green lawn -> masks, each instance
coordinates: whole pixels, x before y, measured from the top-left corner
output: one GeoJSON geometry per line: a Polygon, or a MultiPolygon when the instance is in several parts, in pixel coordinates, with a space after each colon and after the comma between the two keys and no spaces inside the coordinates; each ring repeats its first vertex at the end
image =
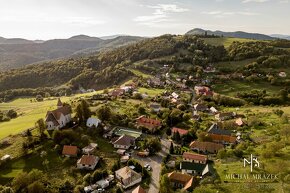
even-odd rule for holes
{"type": "Polygon", "coordinates": [[[249,42],[258,41],[256,40],[250,39],[236,38],[226,37],[222,37],[220,38],[200,38],[202,39],[206,42],[205,43],[217,46],[224,45],[226,49],[227,48],[235,41],[242,42],[249,42]]]}
{"type": "Polygon", "coordinates": [[[144,73],[138,70],[134,69],[130,69],[130,71],[134,73],[135,75],[140,76],[144,78],[148,78],[153,76],[144,73]]]}
{"type": "MultiPolygon", "coordinates": [[[[1,122],[0,125],[0,139],[4,138],[10,135],[16,134],[34,126],[36,121],[41,118],[45,118],[45,116],[48,110],[52,110],[56,108],[57,100],[57,98],[45,99],[44,101],[40,102],[32,102],[30,101],[35,99],[33,98],[25,97],[27,98],[19,98],[7,103],[0,103],[0,109],[3,110],[13,109],[16,110],[19,116],[18,117],[7,122],[1,122]]],[[[85,93],[87,94],[82,94],[74,95],[70,97],[61,97],[62,102],[69,102],[74,99],[79,97],[83,97],[92,95],[95,93],[85,93]]]]}
{"type": "Polygon", "coordinates": [[[149,96],[153,96],[158,95],[164,92],[166,90],[164,89],[160,89],[146,88],[141,87],[137,90],[141,93],[147,93],[149,96]]]}
{"type": "Polygon", "coordinates": [[[276,94],[284,87],[280,86],[275,86],[270,84],[266,82],[256,82],[238,81],[234,80],[226,83],[217,84],[213,85],[213,90],[218,93],[231,96],[235,96],[238,92],[242,92],[249,91],[256,89],[261,90],[265,90],[270,94],[276,94]]]}

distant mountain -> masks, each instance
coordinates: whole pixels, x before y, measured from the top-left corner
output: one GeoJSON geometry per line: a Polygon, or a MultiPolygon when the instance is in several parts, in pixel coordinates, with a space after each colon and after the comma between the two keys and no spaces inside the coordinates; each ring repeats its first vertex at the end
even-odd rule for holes
{"type": "Polygon", "coordinates": [[[274,34],[272,34],[269,36],[281,39],[285,39],[290,40],[290,35],[274,34]]]}
{"type": "Polygon", "coordinates": [[[144,39],[144,38],[132,36],[122,36],[112,39],[104,40],[97,37],[92,37],[84,35],[79,35],[66,39],[56,39],[45,41],[39,40],[35,41],[20,39],[8,39],[0,37],[0,71],[5,70],[22,67],[23,66],[29,64],[43,61],[53,59],[66,57],[77,54],[78,55],[95,52],[103,48],[107,48],[116,47],[124,45],[144,39]]]}
{"type": "Polygon", "coordinates": [[[112,39],[122,36],[129,36],[125,34],[117,34],[115,35],[104,36],[100,37],[100,38],[104,40],[112,39]]]}
{"type": "Polygon", "coordinates": [[[186,33],[188,35],[205,35],[207,32],[207,35],[212,35],[228,37],[241,38],[251,39],[262,40],[273,40],[277,38],[273,37],[264,34],[254,33],[250,33],[241,31],[231,32],[215,31],[200,29],[201,28],[196,28],[191,30],[186,33]]]}
{"type": "Polygon", "coordinates": [[[12,38],[8,39],[1,37],[0,38],[0,44],[29,44],[34,43],[33,41],[19,38],[12,38]]]}

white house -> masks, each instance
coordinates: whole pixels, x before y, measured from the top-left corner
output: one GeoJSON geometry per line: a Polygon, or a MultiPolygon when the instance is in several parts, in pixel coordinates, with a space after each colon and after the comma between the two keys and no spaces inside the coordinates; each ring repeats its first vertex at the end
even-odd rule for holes
{"type": "Polygon", "coordinates": [[[94,127],[92,126],[98,127],[98,124],[102,122],[99,120],[100,119],[90,117],[90,118],[87,119],[86,126],[89,127],[94,127]]]}
{"type": "Polygon", "coordinates": [[[118,179],[121,183],[123,188],[125,189],[135,185],[136,184],[140,183],[142,181],[142,177],[141,174],[138,173],[133,170],[127,166],[124,167],[116,171],[115,172],[116,179],[118,179]]]}
{"type": "Polygon", "coordinates": [[[91,155],[83,155],[77,162],[77,168],[79,169],[83,169],[94,170],[94,169],[96,166],[99,160],[99,157],[91,155]]]}
{"type": "Polygon", "coordinates": [[[64,127],[65,126],[70,122],[71,122],[71,108],[69,105],[65,105],[65,107],[59,98],[57,104],[57,109],[56,109],[52,111],[48,111],[46,115],[46,120],[47,130],[57,130],[64,127]]]}
{"type": "Polygon", "coordinates": [[[107,179],[103,179],[98,181],[97,180],[96,185],[99,185],[97,186],[104,189],[108,187],[110,183],[107,179]]]}
{"type": "Polygon", "coordinates": [[[82,152],[85,154],[91,154],[95,151],[98,146],[98,144],[94,143],[90,143],[89,145],[83,148],[82,147],[82,152]]]}

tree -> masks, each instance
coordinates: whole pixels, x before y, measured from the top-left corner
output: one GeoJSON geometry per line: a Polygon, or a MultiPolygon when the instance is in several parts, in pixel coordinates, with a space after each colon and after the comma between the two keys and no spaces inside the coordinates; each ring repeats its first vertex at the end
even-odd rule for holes
{"type": "Polygon", "coordinates": [[[36,181],[31,184],[27,186],[27,189],[28,193],[42,193],[46,192],[45,187],[46,186],[42,185],[44,184],[38,181],[36,181]]]}
{"type": "Polygon", "coordinates": [[[42,118],[38,120],[37,121],[35,124],[36,129],[37,128],[40,135],[41,136],[43,136],[44,132],[46,128],[46,126],[44,121],[42,118]]]}
{"type": "Polygon", "coordinates": [[[160,193],[174,193],[174,192],[170,185],[171,184],[169,179],[167,175],[166,174],[162,176],[160,182],[160,193]]]}
{"type": "Polygon", "coordinates": [[[87,120],[91,115],[92,114],[88,104],[83,98],[80,103],[78,105],[76,109],[76,117],[80,120],[78,121],[83,122],[87,120]]]}
{"type": "Polygon", "coordinates": [[[158,152],[162,149],[161,146],[161,144],[158,138],[148,138],[150,139],[145,139],[144,143],[143,144],[143,148],[145,149],[149,149],[150,154],[153,155],[158,152]]]}
{"type": "Polygon", "coordinates": [[[42,95],[36,95],[36,101],[39,101],[37,102],[43,101],[43,99],[42,95]]]}
{"type": "Polygon", "coordinates": [[[102,106],[102,107],[98,109],[97,114],[98,118],[102,120],[102,121],[106,121],[110,120],[110,119],[112,116],[112,112],[110,107],[106,106],[102,106]]]}
{"type": "Polygon", "coordinates": [[[172,141],[170,145],[169,153],[172,154],[174,153],[174,147],[172,141]]]}
{"type": "Polygon", "coordinates": [[[285,102],[288,100],[288,93],[286,89],[283,89],[279,91],[279,95],[282,101],[285,102]]]}

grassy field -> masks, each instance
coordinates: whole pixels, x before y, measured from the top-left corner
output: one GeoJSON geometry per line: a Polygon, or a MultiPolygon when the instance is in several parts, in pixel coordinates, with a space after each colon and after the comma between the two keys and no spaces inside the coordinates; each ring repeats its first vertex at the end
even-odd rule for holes
{"type": "Polygon", "coordinates": [[[213,90],[218,93],[231,96],[235,96],[238,92],[250,91],[255,89],[260,90],[265,90],[270,94],[276,94],[284,87],[280,86],[275,86],[268,83],[262,82],[256,82],[238,81],[231,81],[224,84],[225,83],[219,84],[217,84],[213,85],[213,90]]]}
{"type": "MultiPolygon", "coordinates": [[[[10,135],[16,134],[29,128],[34,127],[36,121],[41,118],[45,118],[46,113],[48,110],[52,110],[56,108],[57,100],[57,98],[45,99],[44,101],[40,102],[36,102],[35,103],[34,98],[30,98],[26,97],[28,98],[19,98],[7,103],[0,103],[0,110],[5,110],[12,109],[16,110],[19,116],[18,117],[7,122],[1,122],[0,125],[0,139],[4,138],[10,135]]],[[[90,96],[91,95],[95,93],[87,93],[85,94],[80,94],[69,97],[61,97],[62,102],[70,102],[70,101],[80,97],[90,96]]]]}
{"type": "Polygon", "coordinates": [[[130,71],[134,73],[135,75],[140,76],[144,78],[148,78],[153,76],[144,73],[138,70],[134,69],[130,69],[130,71]]]}
{"type": "Polygon", "coordinates": [[[227,48],[235,41],[242,42],[251,42],[256,41],[258,40],[249,39],[237,38],[223,37],[221,38],[200,38],[202,39],[206,42],[205,43],[217,46],[224,45],[226,49],[227,48]]]}
{"type": "Polygon", "coordinates": [[[164,89],[160,89],[146,88],[142,88],[142,87],[137,90],[141,93],[146,93],[150,96],[153,96],[158,95],[165,91],[164,89]]]}

